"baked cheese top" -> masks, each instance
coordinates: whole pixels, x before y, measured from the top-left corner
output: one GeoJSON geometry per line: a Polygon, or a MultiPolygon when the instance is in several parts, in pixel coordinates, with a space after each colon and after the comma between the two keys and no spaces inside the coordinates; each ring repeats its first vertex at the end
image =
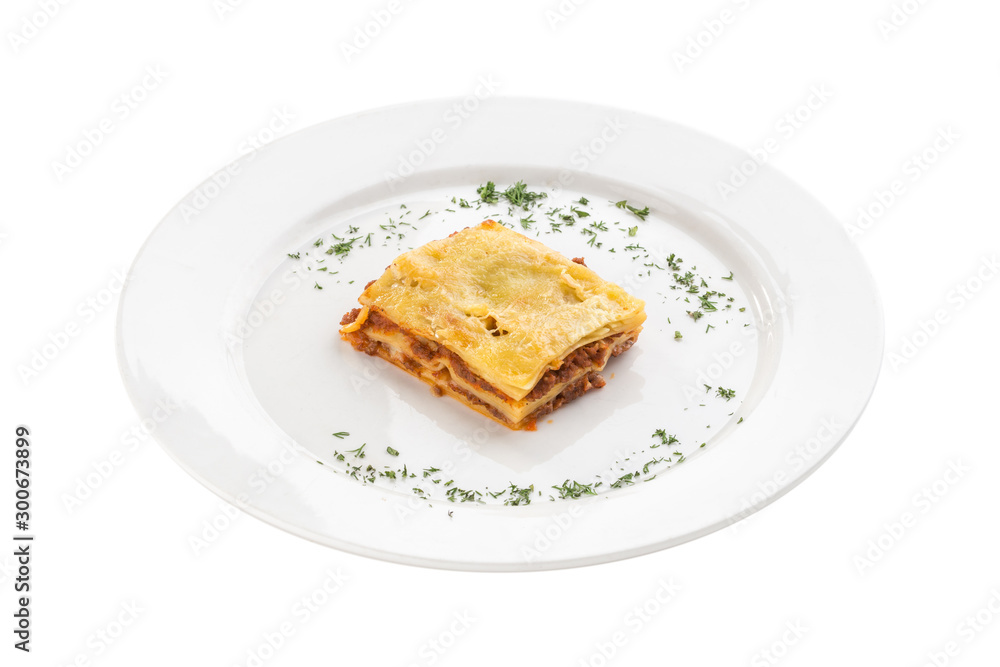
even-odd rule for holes
{"type": "Polygon", "coordinates": [[[546,370],[559,367],[563,357],[582,346],[605,337],[639,327],[645,319],[644,302],[613,283],[603,280],[593,271],[536,241],[489,220],[402,254],[359,296],[359,304],[378,309],[406,331],[441,344],[461,357],[472,371],[517,401],[528,394],[546,370]]]}

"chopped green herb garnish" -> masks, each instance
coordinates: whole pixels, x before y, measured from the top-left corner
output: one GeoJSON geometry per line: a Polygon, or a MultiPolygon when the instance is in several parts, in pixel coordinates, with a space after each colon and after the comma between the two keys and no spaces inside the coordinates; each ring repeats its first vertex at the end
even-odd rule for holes
{"type": "Polygon", "coordinates": [[[611,484],[611,488],[622,488],[620,487],[634,484],[633,478],[637,475],[634,473],[627,473],[619,478],[611,484]]]}
{"type": "Polygon", "coordinates": [[[553,486],[552,488],[560,492],[560,499],[577,499],[585,495],[597,495],[591,484],[584,484],[574,481],[567,480],[560,486],[553,486]]]}
{"type": "Polygon", "coordinates": [[[541,192],[529,192],[526,185],[523,181],[518,181],[516,184],[510,187],[502,193],[502,196],[508,200],[515,207],[519,206],[525,210],[536,201],[548,197],[547,193],[541,192]]]}
{"type": "Polygon", "coordinates": [[[628,204],[627,200],[623,200],[615,203],[615,206],[621,209],[626,209],[628,210],[644,221],[650,212],[648,206],[644,207],[642,210],[628,204]]]}
{"type": "Polygon", "coordinates": [[[673,435],[667,434],[664,429],[657,429],[651,437],[656,438],[660,438],[660,443],[651,445],[651,448],[655,448],[664,445],[671,445],[680,441],[673,435]]]}
{"type": "Polygon", "coordinates": [[[488,181],[485,185],[479,187],[477,190],[481,201],[485,203],[492,204],[498,203],[499,199],[499,196],[495,189],[495,185],[492,181],[488,181]]]}
{"type": "Polygon", "coordinates": [[[644,464],[643,469],[642,468],[644,474],[648,474],[651,467],[657,464],[666,460],[665,456],[660,458],[655,458],[651,460],[644,464]]]}
{"type": "Polygon", "coordinates": [[[340,242],[327,249],[326,254],[334,254],[340,256],[348,254],[352,248],[355,242],[362,237],[358,236],[340,242]]]}
{"type": "Polygon", "coordinates": [[[731,389],[725,389],[720,386],[717,390],[717,395],[723,398],[728,401],[735,397],[735,390],[731,389]]]}
{"type": "MultiPolygon", "coordinates": [[[[692,272],[688,271],[683,276],[678,273],[673,273],[673,278],[675,282],[681,285],[690,287],[694,285],[694,280],[695,276],[692,272]]],[[[698,291],[696,287],[695,291],[698,291]]]]}
{"type": "Polygon", "coordinates": [[[387,446],[386,450],[388,454],[392,456],[397,457],[399,456],[399,452],[390,446],[387,446]]]}
{"type": "Polygon", "coordinates": [[[534,489],[533,484],[526,488],[520,488],[511,483],[509,488],[510,492],[510,497],[505,500],[504,505],[514,506],[530,504],[531,500],[530,496],[534,489]]]}
{"type": "Polygon", "coordinates": [[[483,502],[480,498],[482,497],[482,493],[474,490],[466,490],[455,487],[451,487],[445,494],[450,502],[456,502],[457,498],[462,502],[483,502]]]}

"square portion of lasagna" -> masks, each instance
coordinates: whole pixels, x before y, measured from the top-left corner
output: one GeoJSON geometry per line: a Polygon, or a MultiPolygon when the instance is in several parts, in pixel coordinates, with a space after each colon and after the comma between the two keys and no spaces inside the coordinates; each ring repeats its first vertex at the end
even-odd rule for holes
{"type": "Polygon", "coordinates": [[[489,220],[398,256],[380,278],[369,283],[359,298],[360,305],[342,318],[341,336],[358,350],[385,359],[431,385],[437,395],[446,394],[510,428],[534,430],[536,420],[590,390],[606,384],[600,373],[609,359],[631,348],[645,321],[644,302],[601,278],[578,258],[572,261],[542,244],[489,220]]]}

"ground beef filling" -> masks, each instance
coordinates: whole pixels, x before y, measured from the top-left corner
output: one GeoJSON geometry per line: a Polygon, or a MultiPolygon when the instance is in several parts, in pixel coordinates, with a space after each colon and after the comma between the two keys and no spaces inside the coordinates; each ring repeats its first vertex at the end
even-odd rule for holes
{"type": "Polygon", "coordinates": [[[492,415],[496,419],[505,424],[513,425],[509,418],[493,406],[478,397],[464,388],[454,383],[448,384],[450,390],[465,397],[469,402],[480,406],[492,415]]]}
{"type": "MultiPolygon", "coordinates": [[[[524,400],[531,401],[539,399],[551,391],[554,386],[567,382],[588,368],[603,367],[609,356],[617,356],[631,347],[634,342],[634,337],[617,344],[624,333],[590,343],[577,349],[567,356],[559,368],[547,370],[524,400]]],[[[438,358],[445,358],[454,372],[468,384],[482,391],[490,393],[508,402],[514,402],[511,398],[473,372],[458,355],[431,341],[423,341],[407,333],[398,325],[376,309],[370,309],[365,325],[391,335],[400,334],[406,337],[410,343],[412,356],[425,362],[430,362],[438,358]]],[[[555,398],[538,408],[528,419],[534,419],[550,412],[581,395],[590,389],[604,387],[605,381],[598,372],[592,371],[564,388],[555,398]]],[[[380,356],[380,351],[388,351],[388,347],[372,339],[359,330],[345,335],[354,348],[372,356],[380,356]]],[[[451,382],[450,387],[470,400],[485,407],[500,420],[508,422],[500,413],[468,391],[451,382]]],[[[343,316],[340,323],[346,325],[354,322],[360,312],[360,308],[354,308],[343,316]]],[[[420,366],[410,360],[405,366],[412,371],[420,366]]]]}
{"type": "MultiPolygon", "coordinates": [[[[591,389],[605,387],[605,381],[599,373],[593,372],[566,386],[557,396],[548,402],[540,406],[520,423],[523,429],[532,431],[536,429],[537,420],[581,396],[591,389]]],[[[452,382],[448,387],[453,391],[463,396],[472,403],[481,406],[495,418],[503,423],[511,425],[510,420],[494,407],[483,401],[478,397],[452,382]]]]}
{"type": "MultiPolygon", "coordinates": [[[[428,363],[439,358],[446,359],[455,373],[470,385],[480,390],[494,395],[506,401],[512,400],[491,384],[475,374],[459,356],[432,341],[422,341],[403,331],[401,327],[377,310],[371,309],[366,324],[387,334],[391,335],[400,334],[406,337],[410,345],[412,356],[428,363]]],[[[349,324],[355,320],[360,309],[354,309],[344,317],[340,324],[349,324]]]]}
{"type": "MultiPolygon", "coordinates": [[[[548,393],[554,386],[568,381],[587,368],[603,368],[608,358],[608,351],[624,334],[617,335],[598,340],[575,350],[566,357],[559,368],[546,371],[532,390],[525,398],[530,401],[540,398],[548,393]]],[[[629,348],[634,343],[634,339],[623,343],[611,351],[612,356],[617,356],[629,348]]]]}
{"type": "Polygon", "coordinates": [[[355,321],[360,312],[361,308],[353,308],[352,310],[345,314],[342,318],[340,322],[341,326],[345,326],[355,321]]]}
{"type": "Polygon", "coordinates": [[[567,386],[553,399],[540,406],[524,420],[533,425],[537,419],[552,412],[567,403],[579,397],[591,389],[604,387],[606,383],[601,373],[592,372],[567,386]]]}

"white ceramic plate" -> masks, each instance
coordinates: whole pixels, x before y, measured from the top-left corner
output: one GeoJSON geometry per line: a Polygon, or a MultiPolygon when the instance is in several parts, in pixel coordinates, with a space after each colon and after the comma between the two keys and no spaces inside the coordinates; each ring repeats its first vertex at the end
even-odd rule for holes
{"type": "Polygon", "coordinates": [[[736,193],[720,196],[718,185],[747,154],[693,131],[644,115],[577,103],[499,98],[477,103],[466,119],[455,110],[462,100],[430,101],[371,111],[304,129],[232,164],[186,197],[155,230],[135,260],[120,304],[118,352],[125,383],[139,414],[152,417],[158,405],[175,405],[154,435],[181,466],[227,501],[287,531],[347,551],[409,564],[473,570],[525,570],[576,566],[629,557],[676,545],[726,526],[782,495],[816,469],[848,434],[871,396],[884,345],[881,312],[870,274],[846,234],[819,204],[780,173],[763,166],[736,193]],[[379,360],[358,353],[336,336],[340,318],[398,253],[489,217],[502,220],[571,257],[582,255],[599,274],[646,300],[648,320],[636,346],[606,368],[607,385],[548,416],[534,432],[510,432],[379,360]],[[520,180],[549,196],[530,211],[477,203],[477,188],[490,179],[502,189],[520,180]],[[509,484],[532,489],[530,504],[511,505],[509,484]],[[567,481],[596,490],[577,499],[560,497],[567,481]],[[615,201],[651,210],[644,220],[615,201]],[[682,281],[688,269],[696,274],[694,295],[682,281]],[[325,254],[341,242],[353,243],[348,253],[325,254]],[[709,296],[717,311],[700,308],[706,291],[709,296]],[[663,446],[659,429],[679,440],[663,446]],[[346,452],[364,445],[364,460],[346,452]]]}

